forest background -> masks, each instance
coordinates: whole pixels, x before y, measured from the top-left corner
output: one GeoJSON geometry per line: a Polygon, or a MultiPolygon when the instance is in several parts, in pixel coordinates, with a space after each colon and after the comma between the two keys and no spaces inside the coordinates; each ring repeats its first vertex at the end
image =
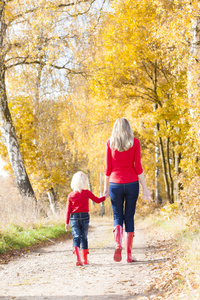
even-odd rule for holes
{"type": "MultiPolygon", "coordinates": [[[[141,142],[142,163],[148,187],[151,191],[154,201],[150,208],[170,218],[173,212],[184,217],[185,226],[192,231],[197,231],[200,218],[199,196],[200,192],[200,164],[199,160],[200,144],[200,127],[199,122],[200,104],[200,3],[196,0],[112,0],[58,0],[54,1],[40,0],[14,1],[0,1],[0,104],[1,126],[0,154],[5,163],[4,169],[11,175],[1,178],[1,200],[0,204],[1,230],[1,238],[9,223],[13,226],[32,227],[41,222],[41,215],[47,219],[62,214],[70,188],[71,177],[76,171],[81,170],[88,174],[91,191],[98,195],[102,195],[103,187],[105,144],[110,135],[115,120],[120,117],[126,117],[130,122],[136,136],[141,142]]],[[[111,214],[110,202],[106,201],[104,206],[100,208],[91,203],[91,210],[99,214],[111,214]]],[[[142,200],[137,204],[142,212],[144,208],[142,200]]]]}

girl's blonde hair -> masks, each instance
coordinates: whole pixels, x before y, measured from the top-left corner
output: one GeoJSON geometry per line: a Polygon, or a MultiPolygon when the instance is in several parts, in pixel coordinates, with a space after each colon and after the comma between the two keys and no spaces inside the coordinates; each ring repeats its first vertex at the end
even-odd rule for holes
{"type": "Polygon", "coordinates": [[[71,187],[73,190],[74,191],[79,191],[79,192],[84,189],[87,189],[88,187],[88,179],[85,173],[81,171],[76,172],[74,175],[73,175],[71,183],[71,187]]]}
{"type": "Polygon", "coordinates": [[[112,132],[110,139],[110,144],[111,148],[117,150],[121,152],[126,151],[133,146],[134,135],[131,127],[129,121],[125,118],[118,118],[114,124],[112,132]]]}

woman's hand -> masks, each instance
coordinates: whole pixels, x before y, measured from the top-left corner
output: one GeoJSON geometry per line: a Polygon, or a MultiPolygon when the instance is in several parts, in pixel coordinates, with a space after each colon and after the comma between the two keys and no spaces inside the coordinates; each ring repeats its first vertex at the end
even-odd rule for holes
{"type": "Polygon", "coordinates": [[[70,230],[70,224],[65,224],[65,228],[67,232],[68,231],[70,230]]]}
{"type": "Polygon", "coordinates": [[[104,195],[106,199],[107,198],[110,196],[109,191],[110,190],[105,190],[103,194],[103,197],[104,195]]]}
{"type": "Polygon", "coordinates": [[[151,194],[149,190],[145,188],[144,190],[143,188],[143,196],[145,200],[147,200],[148,203],[152,202],[153,200],[151,196],[151,194]]]}

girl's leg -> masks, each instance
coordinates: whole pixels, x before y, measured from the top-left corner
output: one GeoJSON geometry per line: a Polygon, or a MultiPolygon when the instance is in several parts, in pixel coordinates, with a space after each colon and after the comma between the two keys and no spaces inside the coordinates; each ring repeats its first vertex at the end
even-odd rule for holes
{"type": "Polygon", "coordinates": [[[82,265],[80,252],[80,248],[81,230],[80,221],[77,219],[70,218],[70,223],[72,231],[73,241],[73,252],[76,256],[76,266],[78,266],[82,265]]]}
{"type": "Polygon", "coordinates": [[[89,219],[89,213],[87,218],[84,217],[82,221],[81,219],[81,226],[82,224],[81,231],[81,244],[82,252],[83,264],[86,265],[88,264],[87,255],[89,254],[88,245],[88,235],[89,219]]]}
{"type": "Polygon", "coordinates": [[[89,220],[90,218],[88,213],[81,213],[84,214],[84,218],[83,216],[80,222],[81,224],[81,235],[80,233],[81,237],[81,248],[84,249],[88,249],[88,236],[89,220]],[[85,214],[87,214],[86,218],[85,215],[85,214]]]}
{"type": "Polygon", "coordinates": [[[71,219],[70,217],[70,223],[72,231],[73,241],[73,247],[77,247],[80,248],[81,234],[81,225],[79,220],[77,219],[71,219]]]}

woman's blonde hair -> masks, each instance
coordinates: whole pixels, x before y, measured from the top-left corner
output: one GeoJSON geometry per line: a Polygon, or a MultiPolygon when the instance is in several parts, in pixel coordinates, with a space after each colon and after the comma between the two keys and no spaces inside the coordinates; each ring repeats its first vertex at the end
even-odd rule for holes
{"type": "Polygon", "coordinates": [[[110,147],[121,152],[126,151],[133,146],[134,135],[131,127],[129,121],[125,118],[118,118],[114,124],[112,132],[110,139],[110,147]]]}
{"type": "Polygon", "coordinates": [[[71,183],[71,187],[73,190],[74,191],[79,191],[79,192],[84,189],[87,189],[88,187],[88,179],[85,173],[81,171],[76,172],[74,175],[73,175],[71,183]]]}

